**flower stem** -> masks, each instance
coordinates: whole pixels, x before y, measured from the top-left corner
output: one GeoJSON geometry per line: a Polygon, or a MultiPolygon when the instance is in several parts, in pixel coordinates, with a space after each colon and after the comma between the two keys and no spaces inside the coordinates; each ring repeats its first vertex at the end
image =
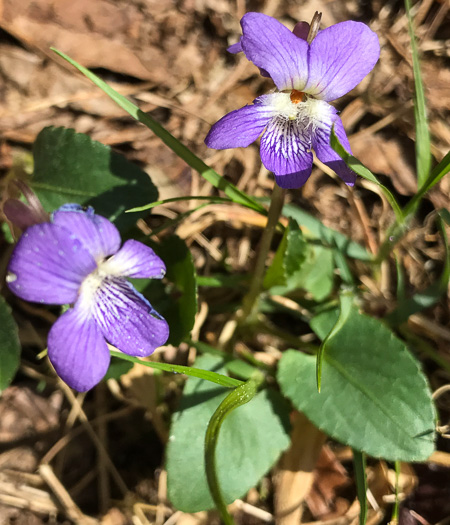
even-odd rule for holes
{"type": "Polygon", "coordinates": [[[257,371],[248,381],[231,391],[220,404],[209,421],[205,436],[205,447],[204,451],[205,465],[205,470],[209,489],[217,509],[225,525],[236,525],[227,508],[226,502],[221,490],[216,467],[216,449],[220,430],[223,423],[227,416],[235,409],[251,401],[257,393],[259,388],[264,381],[264,376],[261,372],[257,371]]]}
{"type": "Polygon", "coordinates": [[[249,290],[243,300],[243,304],[239,319],[241,323],[249,318],[254,316],[256,312],[257,303],[261,290],[263,282],[267,257],[283,206],[286,191],[277,185],[275,185],[272,195],[269,209],[267,223],[262,235],[249,290]]]}

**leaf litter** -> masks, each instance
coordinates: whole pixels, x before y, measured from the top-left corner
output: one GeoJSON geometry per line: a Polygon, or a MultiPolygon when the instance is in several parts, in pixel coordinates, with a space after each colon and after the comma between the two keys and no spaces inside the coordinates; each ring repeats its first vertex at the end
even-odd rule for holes
{"type": "MultiPolygon", "coordinates": [[[[48,47],[55,46],[98,73],[121,93],[129,96],[217,170],[242,189],[261,197],[271,194],[272,180],[259,165],[256,145],[244,151],[210,151],[202,143],[210,125],[227,112],[249,103],[270,86],[248,62],[223,51],[240,35],[239,19],[251,6],[228,0],[183,0],[179,2],[105,1],[4,0],[0,10],[0,114],[2,194],[7,176],[24,170],[35,136],[47,125],[71,127],[115,148],[145,169],[158,186],[161,199],[192,193],[211,196],[213,190],[146,129],[134,123],[104,95],[54,56],[48,47]]],[[[41,350],[50,324],[47,311],[15,304],[25,355],[19,376],[0,401],[0,515],[3,523],[33,524],[74,522],[119,525],[134,523],[219,523],[214,514],[185,515],[172,508],[166,497],[163,455],[170,414],[179,400],[183,379],[177,376],[154,377],[146,370],[121,382],[112,378],[102,393],[63,400],[55,382],[40,392],[42,380],[48,380],[45,364],[35,361],[33,352],[41,350]],[[150,399],[140,384],[152,384],[150,399]],[[118,472],[112,473],[107,457],[113,460],[118,472]]],[[[379,34],[382,50],[381,58],[370,78],[338,102],[354,153],[401,197],[415,192],[414,167],[413,80],[406,19],[401,3],[375,0],[361,4],[354,1],[293,3],[282,0],[253,2],[250,9],[265,12],[292,26],[296,20],[309,20],[315,10],[322,10],[324,26],[348,19],[363,20],[379,34]]],[[[358,513],[348,448],[333,444],[322,449],[317,466],[306,473],[301,459],[286,453],[278,466],[242,501],[234,503],[237,522],[250,525],[270,522],[280,508],[295,508],[276,522],[288,525],[301,521],[354,523],[358,513]],[[279,489],[287,475],[292,485],[306,481],[312,488],[299,499],[296,491],[279,489]]],[[[372,183],[360,180],[353,193],[329,177],[318,163],[306,186],[289,194],[292,202],[320,218],[322,222],[375,252],[392,214],[372,183]]],[[[220,262],[239,272],[247,271],[263,222],[258,215],[237,207],[213,206],[192,214],[173,230],[186,241],[203,276],[214,272],[220,262]]],[[[450,144],[449,47],[450,22],[447,2],[429,0],[417,5],[415,15],[435,158],[441,160],[450,144]]],[[[439,277],[446,252],[432,215],[450,202],[450,181],[444,178],[428,195],[417,218],[398,247],[397,256],[405,267],[406,291],[423,290],[439,277]]],[[[450,466],[449,441],[442,438],[431,460],[402,474],[400,523],[435,523],[450,516],[447,480],[450,466]]],[[[410,336],[436,347],[439,355],[448,360],[449,310],[447,297],[413,319],[406,328],[410,336]]],[[[374,283],[363,263],[354,262],[366,296],[365,309],[381,316],[393,309],[396,283],[395,268],[384,264],[380,281],[374,283]]],[[[376,460],[370,465],[369,486],[372,496],[371,524],[389,519],[395,481],[392,466],[376,460]]],[[[144,232],[188,210],[194,204],[177,202],[155,210],[150,221],[139,223],[144,232]]],[[[219,311],[206,320],[199,317],[195,328],[214,346],[227,314],[219,311]]],[[[275,334],[255,334],[251,347],[272,362],[278,360],[280,348],[275,334]]],[[[201,301],[214,311],[214,306],[233,301],[234,292],[211,288],[201,292],[201,301]]],[[[420,350],[417,346],[434,390],[449,381],[449,376],[420,350]]],[[[196,350],[184,345],[166,351],[165,359],[179,364],[192,364],[196,350]]],[[[450,408],[444,396],[438,400],[442,419],[449,417],[450,408]]],[[[4,268],[8,249],[2,240],[1,257],[4,268]]],[[[311,335],[306,331],[300,336],[307,340],[311,335]]]]}

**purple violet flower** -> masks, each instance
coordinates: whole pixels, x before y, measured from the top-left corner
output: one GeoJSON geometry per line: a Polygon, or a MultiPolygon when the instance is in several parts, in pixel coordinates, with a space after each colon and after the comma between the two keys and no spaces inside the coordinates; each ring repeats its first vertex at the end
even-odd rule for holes
{"type": "Polygon", "coordinates": [[[320,161],[332,168],[349,186],[354,184],[356,176],[330,147],[329,140],[332,127],[344,148],[351,154],[350,146],[341,120],[335,108],[328,103],[348,93],[372,70],[379,57],[380,50],[377,35],[363,23],[351,21],[342,22],[320,31],[309,45],[305,38],[307,32],[303,26],[293,33],[272,17],[259,13],[249,12],[241,19],[243,35],[240,41],[229,48],[232,53],[243,51],[246,57],[260,69],[262,75],[270,77],[279,91],[257,97],[252,104],[231,112],[213,125],[205,140],[206,146],[216,149],[224,149],[248,146],[262,134],[260,149],[261,158],[265,167],[274,173],[277,184],[283,188],[297,188],[303,185],[311,174],[313,159],[312,148],[320,161]]]}
{"type": "Polygon", "coordinates": [[[58,375],[70,386],[79,391],[86,391],[96,385],[106,374],[110,361],[110,355],[106,341],[128,355],[143,357],[149,355],[168,340],[169,330],[167,323],[125,277],[161,279],[165,273],[165,265],[151,248],[135,240],[127,240],[120,249],[121,239],[117,228],[107,219],[94,213],[91,207],[84,209],[76,204],[68,204],[61,207],[52,214],[51,222],[40,223],[27,228],[19,240],[13,252],[8,266],[7,283],[12,292],[27,301],[56,305],[73,304],[56,322],[50,330],[48,338],[48,355],[58,375]]]}

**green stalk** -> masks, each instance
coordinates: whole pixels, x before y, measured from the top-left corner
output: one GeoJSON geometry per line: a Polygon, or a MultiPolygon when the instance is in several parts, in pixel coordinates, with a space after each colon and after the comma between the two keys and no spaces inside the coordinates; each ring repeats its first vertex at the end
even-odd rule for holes
{"type": "Polygon", "coordinates": [[[216,469],[216,450],[220,429],[226,417],[235,409],[251,401],[258,391],[258,387],[262,384],[264,377],[262,373],[256,372],[254,376],[244,384],[234,389],[221,403],[213,415],[208,425],[205,437],[205,468],[207,480],[210,492],[216,507],[225,525],[235,525],[234,521],[228,510],[221,491],[216,469]]]}
{"type": "Polygon", "coordinates": [[[366,463],[366,457],[364,452],[358,451],[352,448],[353,454],[353,458],[356,482],[357,494],[360,505],[359,525],[365,525],[367,521],[367,517],[368,509],[366,493],[367,493],[366,463]]]}
{"type": "Polygon", "coordinates": [[[400,461],[395,461],[395,501],[392,513],[391,522],[392,523],[398,523],[399,517],[399,479],[401,471],[401,465],[400,461]]]}
{"type": "Polygon", "coordinates": [[[243,300],[243,304],[241,313],[239,319],[241,323],[250,317],[254,317],[256,313],[257,302],[262,288],[265,271],[267,257],[270,250],[272,240],[280,217],[284,202],[286,191],[275,184],[270,203],[268,214],[267,224],[262,235],[249,290],[243,300]]]}

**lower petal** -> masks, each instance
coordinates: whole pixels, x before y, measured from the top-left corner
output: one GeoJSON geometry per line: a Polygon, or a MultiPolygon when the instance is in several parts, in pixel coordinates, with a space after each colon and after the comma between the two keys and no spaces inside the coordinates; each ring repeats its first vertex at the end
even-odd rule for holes
{"type": "Polygon", "coordinates": [[[274,113],[274,108],[270,105],[265,104],[266,97],[264,96],[256,99],[252,105],[248,105],[235,111],[230,112],[213,125],[204,141],[209,148],[218,149],[225,149],[239,147],[246,147],[255,141],[261,134],[274,113]]]}
{"type": "Polygon", "coordinates": [[[137,292],[131,284],[124,279],[113,278],[105,280],[97,293],[94,309],[94,315],[106,340],[124,353],[134,356],[148,356],[158,347],[162,345],[168,340],[169,328],[167,323],[141,294],[137,292]]]}
{"type": "Polygon", "coordinates": [[[283,117],[278,117],[271,120],[261,140],[261,147],[260,151],[263,164],[268,170],[273,172],[277,183],[280,187],[288,189],[298,188],[302,186],[311,174],[313,158],[307,139],[303,134],[304,130],[296,121],[290,120],[283,117]]]}
{"type": "Polygon", "coordinates": [[[48,338],[48,356],[58,375],[71,387],[78,391],[83,392],[89,390],[99,383],[106,373],[110,362],[110,354],[104,338],[94,318],[84,309],[76,305],[73,309],[69,310],[58,319],[51,329],[48,338]]]}
{"type": "MultiPolygon", "coordinates": [[[[318,159],[333,170],[347,185],[353,186],[356,179],[356,175],[330,146],[330,141],[331,127],[326,129],[318,130],[314,138],[313,147],[318,159]]],[[[334,124],[334,130],[339,141],[348,153],[351,153],[350,145],[342,122],[340,118],[336,117],[334,124]]]]}

